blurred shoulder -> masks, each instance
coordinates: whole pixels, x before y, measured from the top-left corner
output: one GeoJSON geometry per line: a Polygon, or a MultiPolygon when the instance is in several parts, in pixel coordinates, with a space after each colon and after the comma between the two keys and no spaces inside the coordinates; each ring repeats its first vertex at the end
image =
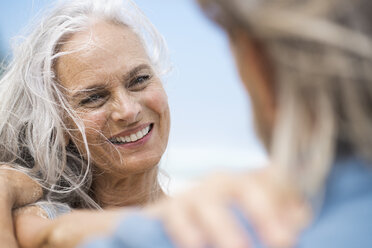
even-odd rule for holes
{"type": "Polygon", "coordinates": [[[369,234],[372,229],[372,168],[371,163],[361,159],[355,158],[346,158],[337,161],[334,165],[326,183],[323,202],[312,224],[303,234],[300,240],[298,247],[315,247],[319,248],[326,247],[372,247],[372,236],[369,234]]]}

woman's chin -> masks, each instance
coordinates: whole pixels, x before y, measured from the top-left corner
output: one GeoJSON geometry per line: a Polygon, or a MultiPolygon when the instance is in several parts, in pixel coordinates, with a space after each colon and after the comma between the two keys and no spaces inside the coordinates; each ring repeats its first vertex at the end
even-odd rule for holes
{"type": "Polygon", "coordinates": [[[129,175],[143,173],[151,171],[156,170],[161,158],[161,156],[151,156],[153,157],[143,158],[137,158],[139,157],[123,159],[125,162],[110,167],[114,170],[114,173],[120,174],[126,177],[129,175]]]}

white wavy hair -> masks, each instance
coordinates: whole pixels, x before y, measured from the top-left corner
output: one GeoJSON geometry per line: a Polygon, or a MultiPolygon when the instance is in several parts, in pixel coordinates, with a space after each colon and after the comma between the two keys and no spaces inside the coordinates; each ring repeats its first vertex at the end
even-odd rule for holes
{"type": "Polygon", "coordinates": [[[71,205],[98,208],[97,203],[87,193],[90,187],[92,176],[89,149],[82,123],[67,102],[63,93],[57,82],[54,66],[57,58],[64,55],[59,49],[63,43],[73,34],[87,29],[96,19],[113,22],[130,27],[142,40],[155,71],[161,76],[168,70],[168,58],[166,45],[163,38],[157,31],[151,23],[131,0],[67,0],[58,2],[44,13],[37,23],[29,27],[30,32],[20,43],[13,46],[13,59],[6,68],[0,82],[0,163],[9,164],[16,169],[25,172],[37,180],[47,192],[46,196],[47,200],[67,202],[71,205]],[[65,136],[69,131],[65,124],[66,117],[72,119],[80,131],[84,141],[87,156],[83,159],[72,145],[65,142],[65,136]]]}

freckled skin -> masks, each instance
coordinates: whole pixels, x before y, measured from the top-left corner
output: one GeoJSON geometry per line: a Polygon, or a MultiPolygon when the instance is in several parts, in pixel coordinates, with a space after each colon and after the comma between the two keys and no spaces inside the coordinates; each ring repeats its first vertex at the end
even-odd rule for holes
{"type": "MultiPolygon", "coordinates": [[[[59,58],[56,65],[56,71],[60,83],[66,90],[69,101],[82,120],[89,145],[92,158],[94,165],[98,171],[118,177],[141,173],[153,168],[156,166],[164,152],[167,144],[170,125],[170,118],[167,97],[160,80],[151,68],[151,63],[141,42],[135,33],[127,27],[101,21],[93,25],[89,30],[74,34],[62,48],[62,51],[75,51],[59,58]],[[106,140],[112,136],[146,123],[154,123],[151,139],[139,148],[126,149],[115,146],[106,140]],[[94,104],[81,105],[81,97],[71,97],[77,92],[97,84],[103,86],[108,95],[100,106],[94,104]],[[138,73],[142,74],[151,75],[144,88],[133,90],[123,78],[134,68],[142,64],[149,66],[138,73]]],[[[72,139],[77,147],[83,151],[85,150],[79,132],[73,130],[72,139]]],[[[76,127],[72,122],[66,121],[72,129],[76,127]]]]}

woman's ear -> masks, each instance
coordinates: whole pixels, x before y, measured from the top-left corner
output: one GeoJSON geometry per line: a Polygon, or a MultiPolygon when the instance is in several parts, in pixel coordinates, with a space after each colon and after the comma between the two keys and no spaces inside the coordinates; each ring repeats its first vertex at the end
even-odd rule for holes
{"type": "Polygon", "coordinates": [[[246,31],[242,28],[237,28],[230,33],[230,43],[241,79],[250,96],[253,109],[256,129],[258,132],[266,148],[269,148],[275,119],[276,104],[275,103],[275,92],[273,78],[273,74],[268,60],[264,53],[264,49],[260,42],[250,37],[246,31]]]}

